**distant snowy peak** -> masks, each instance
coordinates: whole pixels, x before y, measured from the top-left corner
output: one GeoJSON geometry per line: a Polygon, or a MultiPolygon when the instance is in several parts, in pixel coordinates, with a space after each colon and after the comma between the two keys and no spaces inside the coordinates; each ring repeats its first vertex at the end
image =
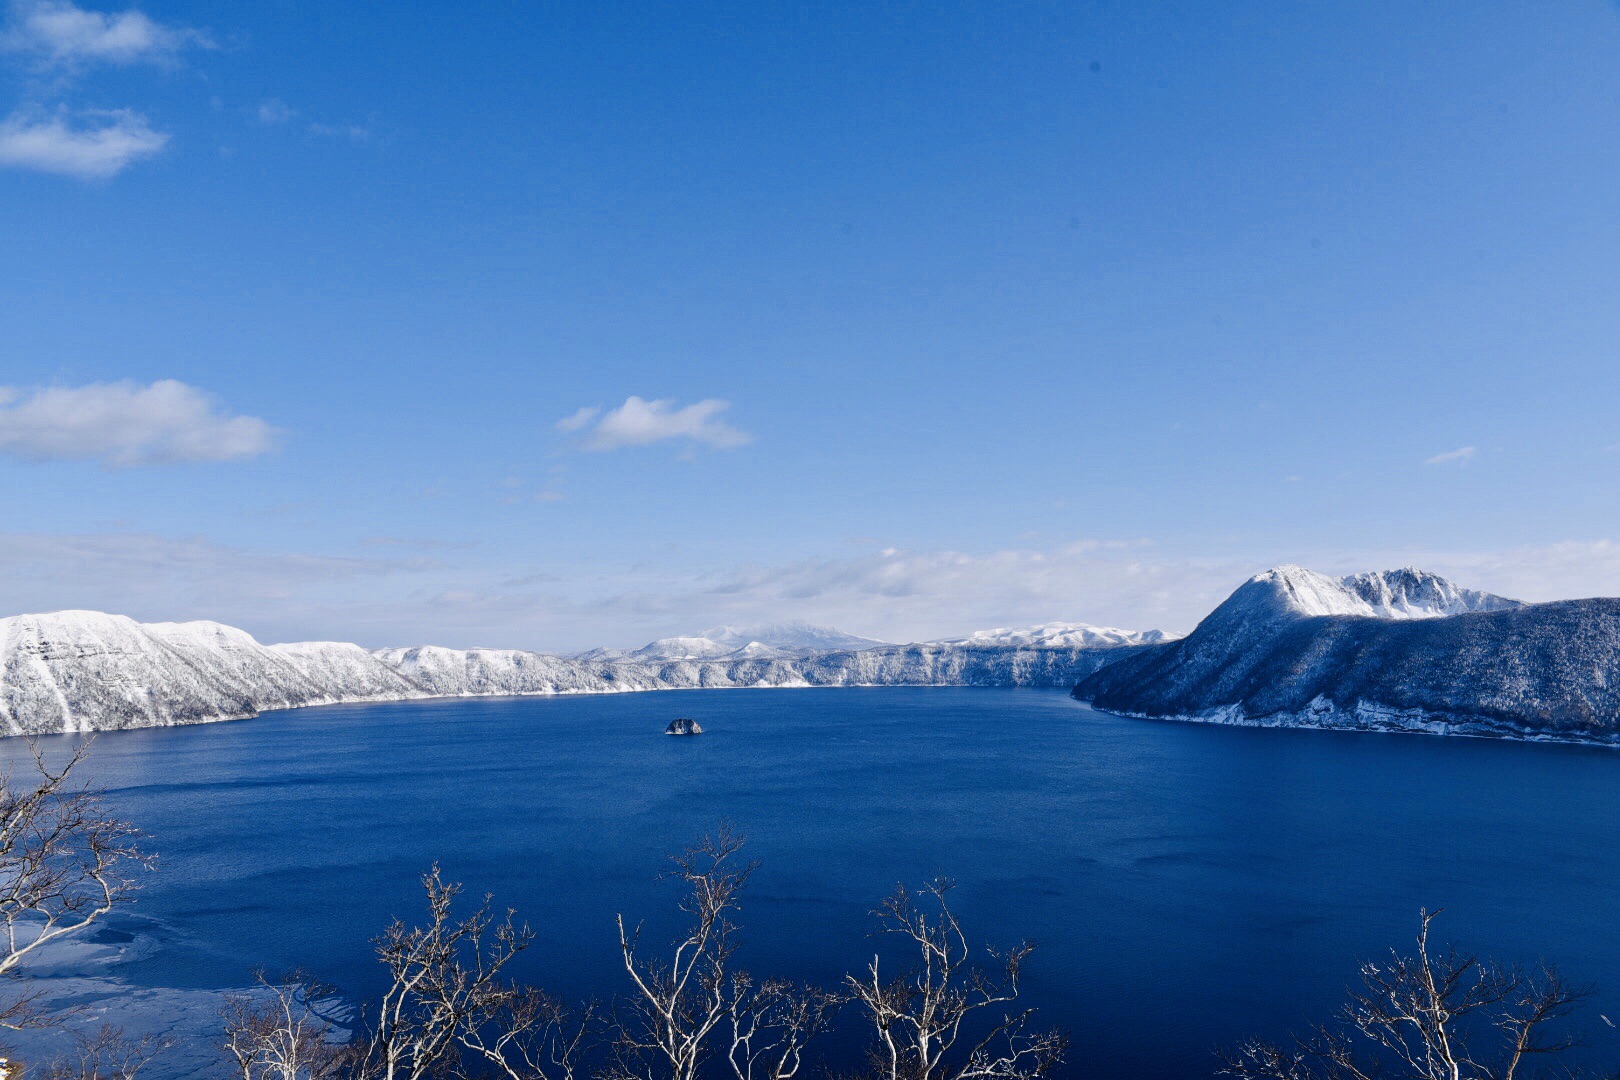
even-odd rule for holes
{"type": "Polygon", "coordinates": [[[728,658],[735,659],[776,659],[794,655],[789,651],[757,641],[751,641],[727,654],[728,658]]]}
{"type": "Polygon", "coordinates": [[[794,622],[782,624],[763,624],[741,627],[721,626],[708,629],[698,635],[661,638],[633,651],[597,649],[578,655],[577,659],[589,661],[630,661],[653,662],[700,660],[767,659],[805,656],[816,652],[839,651],[859,651],[882,646],[884,642],[847,634],[832,628],[794,622]]]}
{"type": "Polygon", "coordinates": [[[888,644],[882,641],[851,635],[833,628],[798,622],[759,624],[741,627],[721,626],[703,631],[700,637],[735,649],[757,645],[789,652],[827,651],[857,651],[888,644]]]}
{"type": "Polygon", "coordinates": [[[1484,592],[1462,588],[1440,576],[1410,567],[1397,570],[1368,572],[1335,579],[1294,565],[1276,567],[1252,578],[1229,599],[1226,604],[1277,606],[1284,613],[1307,617],[1345,615],[1394,619],[1436,618],[1468,613],[1508,610],[1525,606],[1521,602],[1484,592]]]}
{"type": "Polygon", "coordinates": [[[665,660],[714,659],[728,655],[736,646],[722,644],[701,636],[676,636],[657,640],[629,653],[629,658],[635,660],[665,660]]]}
{"type": "Polygon", "coordinates": [[[999,628],[978,631],[964,638],[946,639],[928,644],[968,647],[1105,648],[1115,646],[1153,644],[1174,639],[1178,636],[1157,630],[1137,631],[1079,623],[1051,622],[1035,626],[1016,628],[999,628]]]}

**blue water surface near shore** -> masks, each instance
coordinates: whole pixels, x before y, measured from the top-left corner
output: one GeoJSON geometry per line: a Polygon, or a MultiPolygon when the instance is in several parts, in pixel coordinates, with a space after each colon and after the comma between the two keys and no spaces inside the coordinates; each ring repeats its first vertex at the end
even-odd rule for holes
{"type": "Polygon", "coordinates": [[[1582,1023],[1592,1060],[1620,1066],[1620,1042],[1595,1014],[1620,1015],[1620,752],[1451,738],[1243,729],[1130,720],[1094,712],[1058,691],[936,688],[689,691],[584,697],[455,700],[301,709],[242,722],[108,734],[97,739],[88,768],[122,814],[143,826],[162,861],[123,920],[157,944],[114,974],[135,984],[169,987],[241,986],[251,969],[304,967],[359,999],[381,985],[368,942],[392,917],[420,910],[418,876],[429,864],[518,910],[541,935],[519,973],[564,995],[608,997],[623,990],[612,916],[646,919],[649,941],[672,934],[674,892],[656,879],[669,853],[723,820],[736,826],[761,864],[746,899],[741,962],[754,972],[831,983],[863,966],[874,948],[867,911],[896,884],[950,874],[967,927],[983,942],[1037,941],[1028,973],[1027,999],[1074,1036],[1068,1075],[1148,1079],[1210,1075],[1213,1045],[1321,1019],[1340,1001],[1359,960],[1409,942],[1421,907],[1446,908],[1436,934],[1478,951],[1528,963],[1546,957],[1599,990],[1582,1023]],[[672,739],[661,731],[673,716],[698,717],[706,734],[672,739]]]}

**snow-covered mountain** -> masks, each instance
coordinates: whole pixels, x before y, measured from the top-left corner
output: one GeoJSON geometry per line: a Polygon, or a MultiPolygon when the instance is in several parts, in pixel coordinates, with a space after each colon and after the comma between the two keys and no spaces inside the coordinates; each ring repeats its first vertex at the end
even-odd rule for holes
{"type": "Polygon", "coordinates": [[[964,647],[1023,647],[1046,648],[1103,647],[1150,644],[1171,640],[1178,636],[1157,630],[1133,631],[1081,623],[1050,622],[1035,626],[981,630],[962,638],[943,639],[929,644],[964,647]]]}
{"type": "Polygon", "coordinates": [[[956,647],[947,645],[893,646],[809,626],[719,628],[700,639],[726,651],[717,658],[573,659],[515,650],[414,647],[370,651],[341,641],[263,645],[241,630],[211,622],[141,624],[122,616],[70,611],[0,619],[0,734],[20,735],[160,726],[242,718],[264,711],[318,704],[446,696],[600,693],[693,688],[877,685],[1014,685],[1069,686],[1121,653],[1117,648],[956,647]],[[810,650],[815,641],[856,642],[857,648],[810,650]]]}
{"type": "Polygon", "coordinates": [[[370,651],[341,641],[264,646],[241,630],[211,622],[141,624],[122,616],[77,610],[0,619],[0,734],[34,734],[207,722],[306,705],[446,696],[596,693],[693,688],[883,685],[1069,686],[1102,709],[1129,714],[1251,724],[1430,730],[1620,743],[1620,600],[1595,599],[1532,605],[1467,589],[1414,569],[1332,578],[1296,567],[1278,567],[1244,583],[1185,639],[1073,624],[992,630],[949,641],[898,646],[805,626],[721,628],[628,654],[566,658],[515,650],[419,647],[370,651]],[[834,640],[844,648],[814,648],[834,640]]]}
{"type": "Polygon", "coordinates": [[[259,711],[349,700],[383,700],[425,696],[421,690],[354,645],[263,646],[241,630],[210,622],[140,624],[129,618],[88,611],[66,611],[0,619],[0,725],[7,734],[93,730],[188,723],[250,716],[259,711]]]}
{"type": "Polygon", "coordinates": [[[1412,567],[1333,578],[1298,566],[1286,565],[1258,574],[1243,586],[1221,607],[1236,603],[1275,606],[1299,616],[1348,615],[1395,619],[1436,618],[1472,612],[1506,610],[1524,606],[1521,602],[1483,592],[1462,588],[1442,577],[1412,567]]]}
{"type": "Polygon", "coordinates": [[[798,622],[749,625],[742,627],[721,626],[708,629],[697,635],[661,638],[633,651],[598,649],[577,655],[579,660],[653,662],[676,660],[758,659],[803,656],[822,651],[856,651],[883,646],[885,642],[847,634],[835,629],[798,622]]]}
{"type": "Polygon", "coordinates": [[[1620,600],[1594,599],[1531,605],[1458,587],[1447,580],[1413,569],[1331,578],[1296,567],[1280,567],[1251,578],[1182,640],[1136,650],[1080,681],[1073,694],[1107,711],[1134,715],[1251,725],[1428,731],[1620,743],[1620,600]]]}

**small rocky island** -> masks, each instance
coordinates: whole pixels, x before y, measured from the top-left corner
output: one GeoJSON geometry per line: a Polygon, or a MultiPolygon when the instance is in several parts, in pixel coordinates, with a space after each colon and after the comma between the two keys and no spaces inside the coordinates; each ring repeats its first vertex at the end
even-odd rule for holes
{"type": "Polygon", "coordinates": [[[670,735],[695,735],[702,733],[702,728],[696,720],[689,718],[676,718],[670,722],[666,729],[665,734],[670,735]]]}

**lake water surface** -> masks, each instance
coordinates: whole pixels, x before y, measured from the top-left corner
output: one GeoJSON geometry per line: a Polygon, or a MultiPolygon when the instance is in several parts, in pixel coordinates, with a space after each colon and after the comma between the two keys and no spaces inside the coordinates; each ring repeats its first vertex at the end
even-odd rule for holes
{"type": "Polygon", "coordinates": [[[1071,1075],[1146,1079],[1210,1075],[1212,1045],[1326,1016],[1362,959],[1409,942],[1421,906],[1446,908],[1436,933],[1478,951],[1529,962],[1545,956],[1600,991],[1585,1013],[1594,1057],[1620,1065],[1620,1043],[1595,1014],[1620,1015],[1620,752],[1447,738],[1228,728],[1128,720],[1094,712],[1058,691],[918,688],[690,691],[591,697],[456,700],[303,709],[240,722],[100,736],[88,767],[122,813],[145,828],[162,864],[117,926],[143,944],[114,974],[139,986],[185,989],[242,985],[251,969],[304,967],[357,997],[379,988],[367,941],[394,915],[414,916],[420,905],[416,876],[430,864],[519,910],[541,933],[520,974],[563,994],[609,996],[622,990],[612,914],[645,920],[654,940],[671,931],[672,893],[654,880],[667,854],[723,820],[734,824],[761,863],[743,913],[743,962],[751,971],[833,983],[871,956],[867,910],[896,884],[952,875],[964,920],[983,942],[1037,941],[1027,992],[1049,1022],[1072,1030],[1071,1075]],[[660,734],[671,717],[696,716],[707,732],[693,739],[660,734]]]}

